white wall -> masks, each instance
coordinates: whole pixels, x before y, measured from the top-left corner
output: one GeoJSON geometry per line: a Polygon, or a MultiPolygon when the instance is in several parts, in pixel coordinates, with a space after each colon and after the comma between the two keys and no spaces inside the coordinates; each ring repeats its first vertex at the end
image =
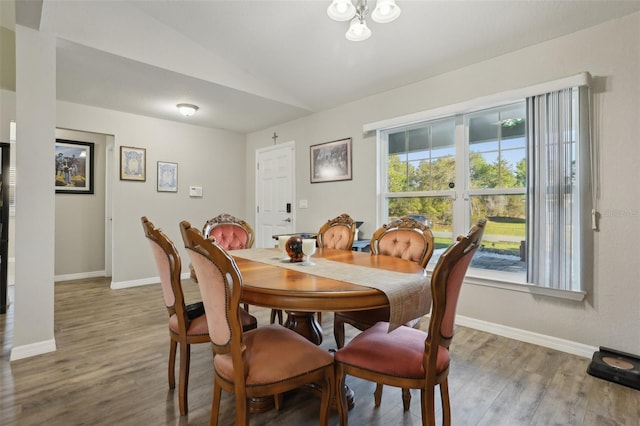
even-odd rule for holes
{"type": "MultiPolygon", "coordinates": [[[[119,169],[113,170],[113,259],[112,286],[124,286],[158,276],[141,227],[140,217],[145,215],[155,224],[163,229],[185,256],[178,225],[181,220],[188,220],[199,227],[207,220],[225,211],[238,216],[244,213],[245,163],[245,145],[243,136],[232,132],[206,128],[65,102],[57,102],[57,127],[114,135],[117,157],[121,146],[146,148],[146,182],[119,180],[119,169]],[[157,161],[178,162],[178,193],[156,192],[157,161]],[[193,198],[187,194],[189,185],[203,186],[203,198],[193,198]]],[[[115,167],[119,166],[119,158],[115,158],[115,167]]],[[[186,261],[182,271],[187,272],[186,261]]]]}
{"type": "Polygon", "coordinates": [[[594,119],[594,137],[600,150],[600,231],[595,234],[595,279],[585,301],[577,302],[469,284],[465,284],[458,310],[459,315],[596,347],[601,345],[640,354],[640,264],[636,247],[640,234],[638,219],[640,215],[640,146],[638,140],[640,126],[640,14],[635,14],[605,24],[451,72],[402,88],[384,93],[308,117],[247,135],[247,162],[246,217],[253,219],[255,210],[254,153],[256,149],[272,144],[271,135],[277,131],[280,141],[296,140],[297,169],[296,198],[309,200],[309,209],[297,211],[297,229],[313,230],[329,218],[345,212],[366,223],[362,226],[366,237],[381,223],[376,223],[376,137],[362,135],[363,124],[443,106],[556,79],[586,71],[597,79],[593,97],[594,119]],[[345,138],[353,137],[353,181],[309,184],[309,145],[345,138]]]}

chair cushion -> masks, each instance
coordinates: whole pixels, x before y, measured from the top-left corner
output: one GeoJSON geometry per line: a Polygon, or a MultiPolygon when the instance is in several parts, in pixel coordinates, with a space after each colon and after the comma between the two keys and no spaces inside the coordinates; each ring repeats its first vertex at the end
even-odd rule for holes
{"type": "MultiPolygon", "coordinates": [[[[187,330],[187,335],[191,336],[200,335],[208,335],[208,330],[207,323],[205,314],[195,318],[190,321],[189,326],[187,330]]],[[[179,333],[178,321],[177,314],[173,314],[169,319],[169,327],[171,331],[175,333],[179,333]]]]}
{"type": "MultiPolygon", "coordinates": [[[[404,326],[400,327],[388,333],[389,322],[380,322],[355,337],[344,347],[335,353],[335,360],[345,364],[381,373],[389,376],[418,379],[426,377],[423,362],[423,357],[427,335],[424,331],[404,326]]],[[[437,374],[446,369],[450,361],[449,353],[444,347],[439,347],[436,365],[437,374]]]]}
{"type": "MultiPolygon", "coordinates": [[[[243,334],[243,342],[246,347],[245,355],[247,376],[246,381],[247,386],[270,384],[301,375],[326,366],[332,364],[333,358],[329,352],[317,346],[295,332],[279,325],[267,325],[247,332],[243,334]]],[[[219,375],[233,382],[233,365],[230,352],[229,354],[219,354],[214,357],[214,366],[219,375]]]]}
{"type": "Polygon", "coordinates": [[[234,250],[246,248],[246,245],[248,237],[247,233],[241,227],[230,224],[220,224],[211,229],[209,236],[209,238],[215,237],[216,241],[226,250],[234,250]]]}
{"type": "Polygon", "coordinates": [[[425,251],[425,241],[423,237],[415,231],[407,230],[398,230],[383,235],[378,241],[378,248],[379,254],[387,255],[412,261],[420,264],[425,251]]]}
{"type": "Polygon", "coordinates": [[[322,240],[323,246],[327,248],[346,250],[350,250],[352,248],[348,245],[351,235],[351,231],[348,227],[340,225],[336,225],[329,228],[324,232],[322,240]]]}

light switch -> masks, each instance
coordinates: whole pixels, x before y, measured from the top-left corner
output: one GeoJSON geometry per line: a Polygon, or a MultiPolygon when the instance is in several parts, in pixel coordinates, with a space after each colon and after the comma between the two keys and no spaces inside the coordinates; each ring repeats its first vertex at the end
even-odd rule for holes
{"type": "Polygon", "coordinates": [[[299,207],[300,209],[304,209],[308,208],[308,201],[306,199],[303,199],[299,200],[299,207]]]}
{"type": "Polygon", "coordinates": [[[202,197],[202,187],[200,186],[190,186],[189,189],[189,196],[194,197],[202,197]]]}

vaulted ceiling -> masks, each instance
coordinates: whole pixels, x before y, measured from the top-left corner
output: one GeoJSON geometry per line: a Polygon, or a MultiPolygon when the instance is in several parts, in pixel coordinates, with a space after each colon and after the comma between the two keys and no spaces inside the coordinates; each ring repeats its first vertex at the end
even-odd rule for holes
{"type": "MultiPolygon", "coordinates": [[[[384,25],[368,20],[372,35],[367,41],[351,42],[344,38],[349,23],[332,21],[325,13],[330,0],[314,1],[93,0],[77,1],[43,0],[16,0],[16,23],[56,34],[57,40],[57,99],[239,132],[252,132],[453,70],[639,11],[640,0],[622,1],[552,0],[530,1],[422,1],[396,0],[403,12],[396,21],[384,25]],[[195,103],[201,109],[193,116],[185,118],[178,115],[175,106],[179,102],[195,103]]],[[[4,34],[10,25],[3,15],[4,34]]],[[[369,7],[375,6],[375,0],[369,0],[369,7]]]]}

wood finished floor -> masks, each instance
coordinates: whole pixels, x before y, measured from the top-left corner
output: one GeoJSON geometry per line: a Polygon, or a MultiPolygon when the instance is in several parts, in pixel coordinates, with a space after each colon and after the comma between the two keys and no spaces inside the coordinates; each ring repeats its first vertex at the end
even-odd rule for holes
{"type": "MultiPolygon", "coordinates": [[[[111,291],[105,278],[59,283],[55,285],[55,335],[58,351],[10,363],[9,359],[13,336],[13,309],[0,317],[0,425],[207,425],[209,420],[212,386],[212,354],[208,344],[193,345],[189,391],[189,415],[180,417],[176,392],[168,390],[166,370],[168,349],[167,320],[159,285],[111,291]]],[[[450,384],[453,425],[640,425],[640,391],[594,378],[586,374],[587,359],[458,326],[452,349],[450,384]]],[[[356,393],[356,406],[349,414],[350,425],[421,425],[419,394],[414,390],[410,411],[403,413],[399,389],[385,387],[381,408],[373,408],[373,384],[349,377],[346,381],[356,393]]],[[[251,425],[316,425],[320,401],[308,393],[295,392],[285,396],[284,409],[249,416],[251,425]]],[[[223,393],[220,425],[234,425],[234,399],[223,393]]],[[[331,333],[332,315],[326,312],[323,316],[325,335],[322,346],[328,349],[335,346],[331,333]]],[[[185,291],[189,302],[199,299],[198,286],[186,280],[185,291]]],[[[269,310],[251,307],[262,325],[268,322],[269,310]]],[[[329,424],[338,424],[335,411],[329,424]]]]}

